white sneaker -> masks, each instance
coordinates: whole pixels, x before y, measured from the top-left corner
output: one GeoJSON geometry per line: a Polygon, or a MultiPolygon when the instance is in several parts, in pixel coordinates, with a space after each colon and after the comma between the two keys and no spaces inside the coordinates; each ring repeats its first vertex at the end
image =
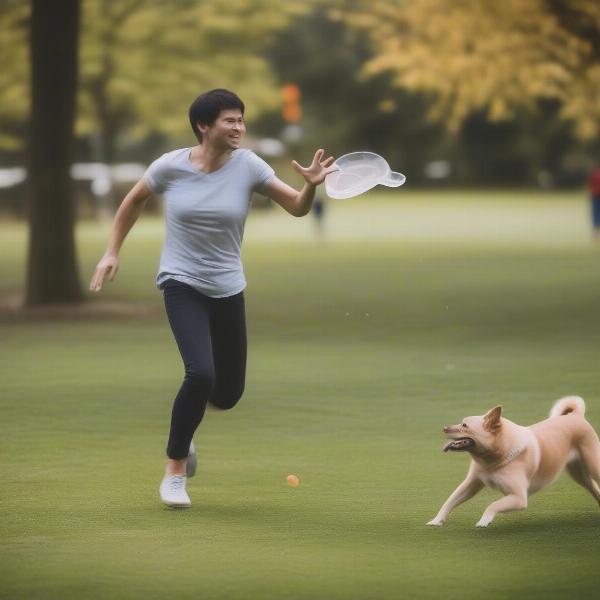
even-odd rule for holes
{"type": "Polygon", "coordinates": [[[188,478],[192,477],[195,475],[197,463],[197,459],[193,440],[190,444],[189,453],[187,458],[186,469],[186,474],[188,478]]]}
{"type": "Polygon", "coordinates": [[[191,501],[186,491],[186,476],[182,475],[172,475],[170,476],[165,476],[161,483],[159,492],[162,502],[166,505],[172,507],[187,507],[191,506],[191,501]]]}

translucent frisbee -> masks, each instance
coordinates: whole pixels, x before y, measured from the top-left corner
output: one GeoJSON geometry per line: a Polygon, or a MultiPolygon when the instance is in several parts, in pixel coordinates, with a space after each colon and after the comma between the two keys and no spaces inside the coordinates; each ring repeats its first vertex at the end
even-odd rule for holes
{"type": "Polygon", "coordinates": [[[372,152],[362,151],[347,154],[337,159],[334,164],[338,166],[339,170],[328,174],[325,179],[326,194],[330,197],[336,199],[344,199],[353,197],[361,194],[380,184],[389,187],[398,187],[405,183],[406,178],[403,174],[392,171],[384,158],[372,152]]]}

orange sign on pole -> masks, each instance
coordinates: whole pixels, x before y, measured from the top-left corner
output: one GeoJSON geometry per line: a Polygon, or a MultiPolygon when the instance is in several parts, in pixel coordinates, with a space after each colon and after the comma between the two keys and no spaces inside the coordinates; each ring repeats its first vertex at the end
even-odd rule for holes
{"type": "Polygon", "coordinates": [[[282,110],[282,115],[284,120],[289,123],[297,123],[301,121],[302,117],[302,110],[300,102],[301,94],[299,87],[293,83],[289,83],[282,86],[281,91],[283,103],[282,110]]]}

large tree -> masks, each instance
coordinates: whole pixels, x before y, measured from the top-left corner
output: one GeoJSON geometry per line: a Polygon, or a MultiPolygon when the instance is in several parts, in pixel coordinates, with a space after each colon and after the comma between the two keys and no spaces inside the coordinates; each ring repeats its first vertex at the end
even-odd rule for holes
{"type": "Polygon", "coordinates": [[[30,305],[80,301],[82,297],[78,274],[74,240],[74,205],[70,174],[77,85],[77,55],[80,0],[32,0],[30,45],[31,51],[31,108],[28,171],[30,226],[26,303],[30,305]]]}
{"type": "Polygon", "coordinates": [[[572,122],[580,138],[591,138],[600,132],[600,4],[597,0],[451,0],[340,0],[343,10],[337,10],[338,17],[369,32],[378,54],[365,67],[365,73],[372,75],[386,71],[391,72],[398,87],[427,94],[431,101],[431,116],[457,130],[472,113],[486,111],[491,120],[511,119],[516,110],[523,107],[535,110],[538,102],[551,100],[560,103],[560,117],[572,122]]]}
{"type": "MultiPolygon", "coordinates": [[[[272,34],[284,28],[292,15],[308,11],[316,0],[298,0],[282,3],[277,0],[81,0],[78,106],[76,135],[94,138],[95,159],[109,163],[116,159],[119,142],[140,140],[150,133],[159,132],[170,137],[190,137],[185,113],[192,99],[210,87],[232,87],[247,101],[250,119],[265,109],[273,109],[279,102],[277,85],[269,64],[261,55],[272,34]]],[[[26,120],[29,82],[26,43],[29,21],[29,5],[21,0],[4,0],[0,5],[0,134],[0,149],[11,149],[23,144],[18,125],[26,120]]]]}

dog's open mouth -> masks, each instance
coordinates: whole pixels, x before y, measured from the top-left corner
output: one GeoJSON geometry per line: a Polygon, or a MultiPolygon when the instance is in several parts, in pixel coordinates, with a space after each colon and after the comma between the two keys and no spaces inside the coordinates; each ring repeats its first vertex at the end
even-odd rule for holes
{"type": "Polygon", "coordinates": [[[473,439],[466,437],[457,439],[451,440],[443,447],[443,452],[452,451],[462,451],[467,450],[475,446],[475,443],[473,439]]]}

